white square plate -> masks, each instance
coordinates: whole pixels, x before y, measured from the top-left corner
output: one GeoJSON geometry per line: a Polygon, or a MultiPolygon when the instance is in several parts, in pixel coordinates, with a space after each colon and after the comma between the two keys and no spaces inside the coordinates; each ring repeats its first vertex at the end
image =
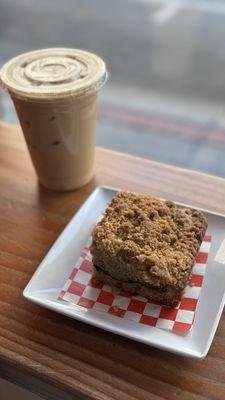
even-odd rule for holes
{"type": "Polygon", "coordinates": [[[188,334],[184,336],[153,327],[140,324],[114,317],[102,312],[91,310],[59,300],[58,296],[96,223],[100,215],[118,190],[105,187],[99,187],[92,193],[66,227],[48,253],[36,271],[23,293],[26,298],[45,307],[87,323],[150,345],[179,354],[197,358],[205,358],[214,336],[223,309],[225,298],[225,264],[215,261],[215,257],[225,237],[225,216],[217,214],[204,210],[209,224],[208,233],[212,235],[212,243],[204,279],[193,328],[188,334]]]}

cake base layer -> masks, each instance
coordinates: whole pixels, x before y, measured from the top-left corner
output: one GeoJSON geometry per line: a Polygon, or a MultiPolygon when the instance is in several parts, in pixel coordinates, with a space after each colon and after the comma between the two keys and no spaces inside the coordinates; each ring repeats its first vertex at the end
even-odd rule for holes
{"type": "Polygon", "coordinates": [[[133,294],[139,295],[147,298],[150,300],[155,301],[161,304],[173,307],[177,306],[183,294],[183,290],[173,287],[161,288],[155,288],[150,285],[146,285],[136,282],[127,282],[119,280],[113,277],[109,274],[105,272],[100,268],[94,264],[94,271],[93,275],[96,280],[107,284],[113,287],[121,289],[127,291],[131,292],[133,294]]]}

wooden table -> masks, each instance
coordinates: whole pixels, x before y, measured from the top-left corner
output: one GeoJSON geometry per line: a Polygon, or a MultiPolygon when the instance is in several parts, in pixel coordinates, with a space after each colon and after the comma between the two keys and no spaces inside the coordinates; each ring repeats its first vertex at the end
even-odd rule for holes
{"type": "Polygon", "coordinates": [[[22,291],[42,259],[61,231],[96,185],[104,184],[148,193],[197,205],[225,213],[225,180],[207,175],[180,169],[99,148],[97,150],[97,168],[95,180],[81,189],[66,193],[55,193],[39,186],[29,158],[20,128],[0,123],[0,372],[1,376],[26,387],[48,399],[117,399],[121,400],[148,399],[156,400],[165,399],[176,399],[193,400],[212,399],[221,400],[225,398],[225,316],[222,316],[213,344],[205,361],[197,361],[167,353],[84,324],[49,311],[26,301],[22,296],[22,291]]]}

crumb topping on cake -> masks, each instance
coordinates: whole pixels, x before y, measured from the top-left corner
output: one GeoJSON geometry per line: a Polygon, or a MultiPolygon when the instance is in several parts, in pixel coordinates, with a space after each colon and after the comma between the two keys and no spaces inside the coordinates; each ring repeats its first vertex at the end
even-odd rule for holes
{"type": "Polygon", "coordinates": [[[94,231],[92,249],[94,255],[96,251],[101,250],[110,257],[122,261],[121,266],[125,263],[136,266],[137,273],[147,282],[157,285],[163,284],[176,285],[182,286],[187,279],[191,268],[194,263],[197,251],[206,229],[207,223],[203,214],[199,211],[187,208],[180,208],[170,201],[162,201],[151,196],[147,195],[141,195],[129,192],[119,192],[114,198],[106,210],[104,217],[97,225],[94,231]]]}

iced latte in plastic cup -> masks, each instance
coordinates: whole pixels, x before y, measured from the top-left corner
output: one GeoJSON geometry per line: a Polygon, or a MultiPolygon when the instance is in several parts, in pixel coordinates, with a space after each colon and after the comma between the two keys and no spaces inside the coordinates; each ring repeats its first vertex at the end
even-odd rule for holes
{"type": "Polygon", "coordinates": [[[8,91],[14,103],[22,128],[34,167],[41,183],[48,188],[58,190],[69,190],[80,187],[90,181],[94,173],[95,138],[98,93],[106,79],[106,70],[104,61],[94,54],[82,50],[61,48],[51,48],[26,53],[12,59],[3,66],[0,72],[1,82],[8,91]]]}

